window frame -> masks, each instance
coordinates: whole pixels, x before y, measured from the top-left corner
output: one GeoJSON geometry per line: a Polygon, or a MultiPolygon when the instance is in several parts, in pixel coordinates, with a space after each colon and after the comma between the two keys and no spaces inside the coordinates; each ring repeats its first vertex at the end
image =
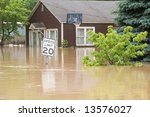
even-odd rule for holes
{"type": "Polygon", "coordinates": [[[58,29],[56,28],[52,29],[48,29],[44,30],[44,37],[50,39],[51,39],[50,36],[51,36],[50,33],[52,31],[56,32],[55,33],[55,40],[54,38],[55,42],[57,48],[58,44],[58,29]]]}
{"type": "Polygon", "coordinates": [[[51,36],[51,31],[54,31],[55,33],[55,38],[57,41],[58,37],[58,29],[46,29],[44,32],[44,37],[46,38],[50,38],[51,36]]]}
{"type": "Polygon", "coordinates": [[[93,46],[95,44],[89,43],[88,45],[87,40],[87,31],[88,29],[92,29],[94,33],[95,31],[95,27],[76,27],[76,46],[93,46]],[[82,37],[78,36],[78,31],[79,29],[83,29],[84,31],[84,37],[82,36],[80,36],[82,37]],[[83,44],[79,44],[77,39],[79,38],[84,38],[84,43],[83,44]]]}

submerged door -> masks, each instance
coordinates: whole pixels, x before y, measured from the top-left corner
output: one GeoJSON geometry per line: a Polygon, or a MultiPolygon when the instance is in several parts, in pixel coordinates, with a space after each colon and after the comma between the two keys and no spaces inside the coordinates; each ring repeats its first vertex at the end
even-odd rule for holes
{"type": "Polygon", "coordinates": [[[41,35],[42,37],[41,33],[40,33],[37,31],[30,31],[29,34],[29,46],[36,47],[40,47],[41,45],[41,38],[42,40],[41,35]]]}
{"type": "Polygon", "coordinates": [[[32,47],[37,45],[38,32],[34,31],[30,31],[29,34],[29,46],[33,46],[32,47]]]}

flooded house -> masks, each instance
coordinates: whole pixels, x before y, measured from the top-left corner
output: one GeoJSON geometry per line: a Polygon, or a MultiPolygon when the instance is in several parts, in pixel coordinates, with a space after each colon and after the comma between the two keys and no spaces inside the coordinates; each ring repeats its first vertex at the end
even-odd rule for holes
{"type": "Polygon", "coordinates": [[[114,1],[77,1],[57,0],[39,0],[39,1],[34,8],[29,18],[29,24],[26,28],[26,45],[29,46],[40,46],[43,37],[48,38],[54,39],[56,42],[56,46],[60,47],[62,42],[64,41],[64,39],[68,41],[70,47],[71,46],[92,46],[93,44],[87,40],[88,34],[86,33],[90,30],[95,32],[99,32],[106,33],[107,27],[109,25],[114,25],[114,16],[111,11],[114,11],[116,7],[116,2],[114,1]]]}

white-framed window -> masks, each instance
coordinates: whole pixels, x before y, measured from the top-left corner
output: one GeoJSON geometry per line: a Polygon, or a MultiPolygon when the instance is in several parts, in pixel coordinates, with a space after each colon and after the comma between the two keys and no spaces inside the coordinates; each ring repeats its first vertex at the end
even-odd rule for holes
{"type": "Polygon", "coordinates": [[[44,37],[47,38],[55,40],[55,44],[57,48],[58,46],[58,29],[48,29],[44,31],[44,37]]]}
{"type": "Polygon", "coordinates": [[[45,32],[44,36],[47,38],[54,39],[52,40],[57,40],[58,36],[58,29],[47,29],[45,32]]]}
{"type": "Polygon", "coordinates": [[[90,31],[90,30],[95,32],[95,27],[77,27],[76,30],[76,45],[79,46],[91,46],[94,44],[89,41],[88,40],[88,33],[86,32],[90,31]]]}

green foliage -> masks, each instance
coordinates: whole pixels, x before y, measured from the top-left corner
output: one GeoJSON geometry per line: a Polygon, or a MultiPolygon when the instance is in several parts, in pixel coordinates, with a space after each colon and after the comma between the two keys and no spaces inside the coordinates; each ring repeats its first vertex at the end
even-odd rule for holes
{"type": "Polygon", "coordinates": [[[68,40],[64,39],[62,43],[62,47],[65,48],[69,46],[68,40]]]}
{"type": "Polygon", "coordinates": [[[133,28],[129,26],[125,27],[123,33],[119,34],[115,29],[114,31],[112,26],[109,26],[107,30],[108,32],[107,34],[99,33],[89,32],[90,37],[89,40],[94,43],[95,47],[96,47],[96,51],[92,52],[90,55],[94,57],[93,61],[91,58],[90,60],[90,56],[85,56],[83,59],[83,63],[90,66],[95,66],[111,64],[112,65],[128,65],[133,63],[130,61],[138,57],[139,56],[143,56],[144,54],[144,50],[147,46],[147,44],[145,42],[144,44],[140,43],[141,41],[146,40],[147,32],[142,32],[136,35],[137,34],[132,33],[133,28]]]}
{"type": "Polygon", "coordinates": [[[117,11],[116,12],[117,14],[116,21],[119,27],[125,26],[129,26],[129,25],[133,27],[134,27],[135,31],[139,31],[137,32],[144,31],[148,31],[148,29],[150,29],[150,1],[146,0],[123,0],[121,1],[120,1],[118,6],[119,6],[117,11]]]}
{"type": "MultiPolygon", "coordinates": [[[[134,28],[134,32],[137,33],[141,32],[142,31],[147,31],[148,33],[148,37],[150,40],[150,0],[121,0],[118,5],[118,9],[114,12],[117,14],[116,21],[116,22],[118,26],[119,31],[123,31],[121,30],[126,26],[132,26],[134,28]]],[[[145,48],[145,53],[146,53],[144,57],[145,59],[143,60],[147,61],[150,61],[150,50],[148,47],[146,50],[145,48]]],[[[146,40],[146,42],[150,47],[150,41],[146,40]]]]}
{"type": "Polygon", "coordinates": [[[14,35],[18,35],[19,34],[17,29],[20,27],[21,27],[27,23],[27,21],[29,10],[28,10],[25,8],[23,0],[0,0],[0,33],[2,44],[4,40],[8,40],[13,38],[14,35]]]}
{"type": "Polygon", "coordinates": [[[24,0],[25,8],[29,9],[27,10],[32,10],[36,4],[38,0],[24,0]]]}
{"type": "Polygon", "coordinates": [[[150,45],[149,43],[146,49],[145,47],[145,56],[147,56],[143,59],[144,61],[145,62],[150,62],[150,45]]]}

